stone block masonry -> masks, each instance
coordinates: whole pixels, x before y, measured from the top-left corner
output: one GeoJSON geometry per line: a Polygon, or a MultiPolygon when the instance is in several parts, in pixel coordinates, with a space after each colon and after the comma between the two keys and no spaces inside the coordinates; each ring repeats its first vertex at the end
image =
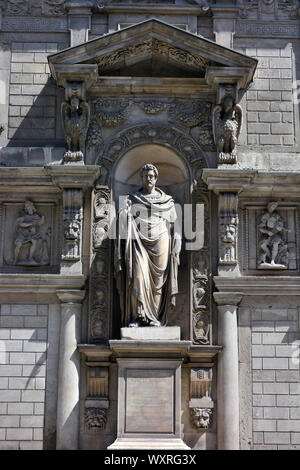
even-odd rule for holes
{"type": "Polygon", "coordinates": [[[9,117],[9,126],[8,137],[13,140],[20,141],[30,141],[31,147],[36,140],[55,139],[55,134],[56,122],[55,118],[56,112],[56,88],[51,81],[47,58],[48,54],[52,53],[57,51],[57,44],[49,43],[13,43],[11,61],[10,88],[9,117]]]}
{"type": "Polygon", "coordinates": [[[246,49],[246,53],[259,60],[255,76],[253,85],[247,93],[247,125],[248,145],[271,146],[283,146],[289,147],[293,146],[295,142],[294,133],[294,121],[292,95],[293,83],[292,49],[288,47],[283,49],[276,48],[272,49],[266,49],[256,48],[246,49]]]}
{"type": "Polygon", "coordinates": [[[47,354],[47,339],[48,305],[2,305],[0,313],[0,342],[1,346],[0,367],[0,449],[27,450],[41,450],[43,446],[43,440],[46,364],[47,354]]]}
{"type": "Polygon", "coordinates": [[[279,450],[284,448],[293,449],[300,441],[300,415],[299,411],[300,395],[300,378],[296,355],[295,333],[299,335],[299,308],[279,309],[256,309],[252,310],[252,357],[253,365],[252,370],[253,388],[252,392],[253,418],[253,449],[260,449],[279,450]]]}

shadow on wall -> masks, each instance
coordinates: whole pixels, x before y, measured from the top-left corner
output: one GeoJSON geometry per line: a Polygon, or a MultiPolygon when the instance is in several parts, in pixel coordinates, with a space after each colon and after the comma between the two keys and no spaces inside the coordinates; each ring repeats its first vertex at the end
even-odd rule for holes
{"type": "Polygon", "coordinates": [[[48,77],[46,84],[40,85],[22,85],[22,94],[15,95],[11,94],[10,99],[9,134],[10,139],[7,146],[12,147],[31,146],[29,147],[50,146],[65,146],[62,126],[61,122],[60,107],[64,97],[63,91],[56,86],[54,79],[48,77]]]}

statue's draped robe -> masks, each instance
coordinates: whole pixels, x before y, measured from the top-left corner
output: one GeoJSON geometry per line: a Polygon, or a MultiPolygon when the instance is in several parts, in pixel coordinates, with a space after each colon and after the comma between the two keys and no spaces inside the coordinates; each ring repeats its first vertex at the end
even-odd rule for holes
{"type": "Polygon", "coordinates": [[[180,238],[174,235],[174,223],[176,219],[176,213],[173,198],[156,187],[156,198],[149,195],[144,195],[138,192],[129,195],[126,209],[120,210],[118,218],[118,234],[115,249],[115,270],[120,299],[123,326],[127,326],[131,323],[136,322],[140,319],[145,324],[158,321],[166,325],[166,314],[169,306],[175,305],[175,296],[178,292],[177,283],[177,277],[179,257],[175,255],[174,247],[180,252],[180,238]]]}

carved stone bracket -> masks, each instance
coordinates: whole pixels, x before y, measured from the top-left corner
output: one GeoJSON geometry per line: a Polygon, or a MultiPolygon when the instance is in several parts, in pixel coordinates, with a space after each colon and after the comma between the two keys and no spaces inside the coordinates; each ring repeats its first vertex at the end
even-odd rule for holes
{"type": "Polygon", "coordinates": [[[87,366],[87,398],[85,402],[85,425],[87,431],[97,432],[105,429],[107,421],[107,411],[109,407],[108,394],[108,388],[109,374],[108,367],[98,366],[87,366]]]}
{"type": "Polygon", "coordinates": [[[67,188],[63,190],[63,224],[64,234],[62,260],[72,262],[79,261],[81,257],[82,222],[82,213],[83,193],[81,189],[67,188]]]}
{"type": "Polygon", "coordinates": [[[238,197],[237,193],[228,193],[219,193],[219,265],[237,265],[237,244],[238,222],[238,212],[237,214],[238,197]]]}
{"type": "Polygon", "coordinates": [[[212,368],[192,368],[190,371],[190,400],[189,405],[192,425],[198,430],[207,430],[211,424],[212,412],[213,414],[214,403],[211,397],[212,373],[212,368]]]}

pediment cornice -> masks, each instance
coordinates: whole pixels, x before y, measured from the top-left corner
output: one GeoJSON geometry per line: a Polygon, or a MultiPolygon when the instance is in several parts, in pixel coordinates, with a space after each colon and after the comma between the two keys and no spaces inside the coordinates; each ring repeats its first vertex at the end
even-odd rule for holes
{"type": "MultiPolygon", "coordinates": [[[[52,74],[59,84],[65,86],[65,80],[75,80],[82,72],[87,74],[88,87],[91,86],[91,78],[94,83],[102,77],[114,75],[120,70],[129,70],[133,65],[137,71],[140,64],[147,62],[164,64],[164,70],[169,68],[173,70],[171,76],[176,78],[176,69],[179,73],[177,77],[188,78],[204,78],[208,85],[214,88],[218,79],[212,79],[212,71],[216,71],[215,76],[221,75],[220,83],[224,83],[224,77],[228,76],[230,84],[236,81],[238,88],[246,88],[251,83],[257,63],[255,59],[220,45],[201,36],[194,35],[156,19],[151,19],[124,29],[98,38],[49,56],[48,60],[52,74]],[[237,74],[237,80],[233,77],[237,74]],[[242,73],[243,79],[239,79],[242,73]]],[[[149,78],[156,77],[154,72],[149,78]]],[[[135,76],[130,72],[129,76],[135,76]]],[[[156,69],[160,69],[159,65],[156,69]]]]}

